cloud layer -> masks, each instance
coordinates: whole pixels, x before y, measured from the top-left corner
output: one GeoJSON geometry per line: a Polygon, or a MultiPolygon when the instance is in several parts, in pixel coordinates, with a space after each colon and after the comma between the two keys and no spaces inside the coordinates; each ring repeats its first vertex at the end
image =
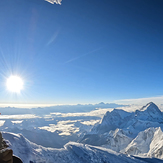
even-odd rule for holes
{"type": "Polygon", "coordinates": [[[44,0],[52,4],[57,3],[55,4],[60,4],[61,5],[62,0],[44,0]]]}
{"type": "Polygon", "coordinates": [[[131,99],[127,99],[117,100],[113,101],[116,103],[127,104],[131,105],[129,104],[135,104],[144,105],[150,102],[153,102],[157,104],[158,105],[162,104],[163,102],[163,96],[159,96],[157,97],[153,97],[143,98],[131,99]]]}

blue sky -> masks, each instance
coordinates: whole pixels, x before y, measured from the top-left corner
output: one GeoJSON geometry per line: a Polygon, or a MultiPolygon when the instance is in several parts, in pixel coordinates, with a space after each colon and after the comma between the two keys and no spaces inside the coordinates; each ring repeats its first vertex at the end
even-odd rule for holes
{"type": "Polygon", "coordinates": [[[156,97],[160,99],[163,95],[163,32],[163,0],[122,0],[105,0],[101,1],[93,0],[86,1],[78,0],[63,0],[61,4],[52,4],[42,0],[1,0],[0,3],[0,96],[0,103],[15,103],[38,104],[70,104],[85,103],[112,102],[124,99],[138,99],[156,97]],[[19,95],[6,91],[6,79],[12,74],[16,74],[22,77],[24,81],[24,89],[19,95]]]}

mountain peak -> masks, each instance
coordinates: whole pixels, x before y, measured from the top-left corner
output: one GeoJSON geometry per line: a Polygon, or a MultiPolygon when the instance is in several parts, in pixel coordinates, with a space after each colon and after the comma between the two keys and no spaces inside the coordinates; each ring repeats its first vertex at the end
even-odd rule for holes
{"type": "Polygon", "coordinates": [[[152,105],[157,106],[155,103],[151,102],[150,102],[146,105],[152,105]]]}
{"type": "Polygon", "coordinates": [[[147,110],[154,111],[161,112],[157,105],[152,102],[150,102],[145,106],[144,106],[139,110],[143,111],[147,110]]]}
{"type": "Polygon", "coordinates": [[[148,103],[145,107],[144,105],[141,109],[136,111],[135,113],[136,117],[142,120],[148,120],[157,122],[161,122],[161,123],[163,122],[163,118],[162,113],[158,107],[157,105],[152,102],[148,103]]]}

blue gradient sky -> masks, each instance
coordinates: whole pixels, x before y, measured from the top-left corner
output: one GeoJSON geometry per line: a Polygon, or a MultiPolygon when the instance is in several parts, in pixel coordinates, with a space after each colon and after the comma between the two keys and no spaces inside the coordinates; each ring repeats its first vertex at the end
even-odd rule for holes
{"type": "Polygon", "coordinates": [[[0,3],[0,103],[24,103],[29,104],[33,103],[44,104],[69,104],[86,103],[111,102],[123,99],[132,99],[154,97],[162,97],[163,93],[163,0],[101,0],[90,0],[86,1],[78,0],[63,0],[61,5],[54,4],[54,5],[42,0],[1,0],[0,3]],[[24,79],[24,90],[19,95],[8,92],[5,85],[6,78],[12,74],[16,74],[20,76],[24,79]]]}

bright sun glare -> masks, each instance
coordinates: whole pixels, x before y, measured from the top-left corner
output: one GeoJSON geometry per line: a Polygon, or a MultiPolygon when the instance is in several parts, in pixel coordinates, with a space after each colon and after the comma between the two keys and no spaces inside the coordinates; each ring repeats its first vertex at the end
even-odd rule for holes
{"type": "Polygon", "coordinates": [[[19,93],[23,88],[23,84],[24,84],[22,79],[20,77],[16,76],[10,76],[7,80],[7,81],[6,85],[8,90],[12,92],[19,93]]]}

